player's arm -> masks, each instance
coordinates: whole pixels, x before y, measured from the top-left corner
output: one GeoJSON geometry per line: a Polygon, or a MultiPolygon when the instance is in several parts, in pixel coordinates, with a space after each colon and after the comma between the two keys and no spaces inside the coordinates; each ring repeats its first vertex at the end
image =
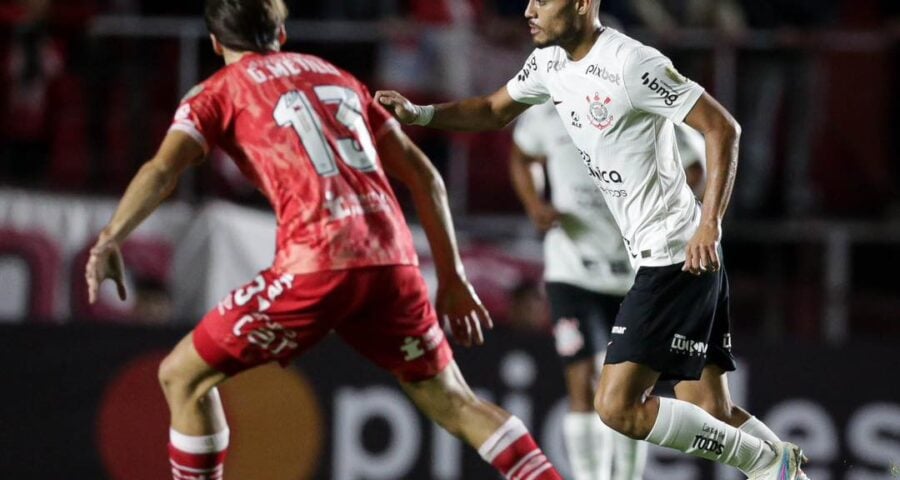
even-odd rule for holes
{"type": "Polygon", "coordinates": [[[384,133],[377,141],[377,149],[386,172],[409,188],[420,221],[428,239],[435,265],[439,282],[436,304],[436,308],[443,321],[449,325],[454,336],[462,345],[482,344],[484,339],[482,328],[492,328],[492,321],[487,311],[483,306],[466,278],[455,235],[444,183],[436,169],[422,151],[398,128],[393,128],[384,133]]]}
{"type": "Polygon", "coordinates": [[[538,229],[543,232],[553,227],[559,219],[560,214],[554,207],[544,200],[541,189],[538,187],[533,168],[543,165],[545,158],[527,154],[517,145],[513,143],[510,153],[509,169],[511,182],[517,195],[529,217],[538,229]]]}
{"type": "Polygon", "coordinates": [[[695,104],[685,119],[685,123],[703,134],[705,140],[707,163],[707,176],[700,225],[697,232],[688,245],[684,270],[697,274],[709,268],[714,271],[720,268],[717,249],[721,234],[721,223],[727,209],[732,192],[738,163],[738,152],[741,127],[729,112],[710,95],[704,93],[695,104]]]}
{"type": "Polygon", "coordinates": [[[514,101],[505,85],[491,95],[475,97],[453,102],[427,106],[415,105],[396,91],[379,91],[375,93],[374,99],[390,111],[401,123],[420,125],[446,130],[471,131],[499,130],[507,125],[531,105],[514,101]]]}
{"type": "Polygon", "coordinates": [[[204,157],[204,151],[201,145],[189,135],[180,131],[172,130],[167,134],[155,156],[143,165],[129,184],[111,220],[101,232],[96,244],[92,247],[86,269],[86,278],[88,285],[89,300],[92,304],[96,299],[100,284],[109,277],[116,282],[120,298],[125,299],[126,295],[122,273],[122,261],[118,248],[128,235],[144,220],[150,215],[175,188],[182,173],[188,166],[200,162],[204,157]]]}

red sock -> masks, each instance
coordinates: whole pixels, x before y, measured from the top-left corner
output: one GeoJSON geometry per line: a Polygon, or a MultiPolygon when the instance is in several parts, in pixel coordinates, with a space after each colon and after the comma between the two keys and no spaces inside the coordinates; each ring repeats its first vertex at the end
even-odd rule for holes
{"type": "Polygon", "coordinates": [[[228,438],[229,433],[227,429],[219,434],[204,436],[189,436],[180,434],[173,429],[170,432],[170,441],[168,448],[173,480],[223,480],[224,463],[227,452],[228,438]]]}
{"type": "Polygon", "coordinates": [[[173,480],[223,480],[223,466],[227,450],[219,452],[204,454],[193,454],[184,452],[169,444],[169,454],[172,471],[173,480]]]}
{"type": "Polygon", "coordinates": [[[481,456],[509,480],[562,480],[561,476],[552,465],[538,446],[521,421],[515,417],[511,417],[478,449],[481,456]]]}

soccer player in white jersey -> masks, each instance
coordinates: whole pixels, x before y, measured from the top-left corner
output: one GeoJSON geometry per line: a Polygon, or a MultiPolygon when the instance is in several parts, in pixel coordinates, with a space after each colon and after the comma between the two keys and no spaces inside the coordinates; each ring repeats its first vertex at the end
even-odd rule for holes
{"type": "Polygon", "coordinates": [[[729,293],[720,250],[721,225],[731,194],[736,172],[740,127],[731,115],[699,85],[683,77],[661,53],[599,23],[599,0],[529,0],[525,13],[536,48],[521,71],[494,94],[439,105],[417,106],[395,91],[379,91],[375,97],[404,123],[458,130],[483,130],[503,128],[531,105],[552,101],[617,223],[636,271],[635,283],[621,304],[593,403],[603,423],[624,435],[739,468],[751,479],[791,480],[805,477],[799,468],[804,458],[799,447],[783,441],[758,420],[733,403],[728,390],[726,372],[734,370],[728,310],[729,293]],[[692,195],[678,161],[673,124],[687,123],[705,137],[708,176],[702,206],[692,195]],[[661,379],[677,380],[674,399],[651,395],[652,387],[661,379]],[[609,183],[611,170],[620,174],[609,183]]]}
{"type": "MultiPolygon", "coordinates": [[[[544,233],[544,279],[554,325],[556,349],[562,361],[569,400],[569,412],[564,420],[563,431],[574,480],[638,480],[642,478],[646,459],[647,444],[620,434],[605,426],[593,410],[594,383],[598,374],[596,359],[602,361],[612,325],[624,296],[633,283],[634,273],[617,226],[600,192],[585,173],[579,154],[552,104],[547,102],[523,112],[516,122],[509,165],[511,180],[527,214],[538,229],[544,233]],[[544,197],[541,164],[546,167],[551,196],[548,202],[544,197]]],[[[690,188],[696,192],[703,183],[705,153],[702,135],[684,125],[676,127],[680,154],[690,188]],[[700,145],[696,145],[695,136],[699,136],[700,145]]],[[[605,182],[615,186],[622,174],[614,170],[604,173],[605,182]]]]}

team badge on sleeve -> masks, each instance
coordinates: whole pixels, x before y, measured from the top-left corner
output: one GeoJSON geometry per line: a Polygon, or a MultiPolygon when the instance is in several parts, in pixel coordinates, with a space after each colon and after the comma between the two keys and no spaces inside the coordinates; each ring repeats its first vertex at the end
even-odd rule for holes
{"type": "Polygon", "coordinates": [[[589,105],[589,113],[590,123],[599,130],[603,130],[610,126],[614,120],[614,116],[611,115],[607,107],[613,101],[609,96],[602,100],[599,93],[595,92],[593,96],[587,96],[586,99],[589,105]]]}
{"type": "Polygon", "coordinates": [[[181,100],[180,103],[190,100],[198,95],[204,90],[204,86],[202,84],[198,84],[191,88],[184,96],[181,100]]]}
{"type": "Polygon", "coordinates": [[[670,79],[677,84],[681,84],[685,83],[689,80],[683,75],[672,65],[668,65],[665,70],[666,76],[670,79]]]}

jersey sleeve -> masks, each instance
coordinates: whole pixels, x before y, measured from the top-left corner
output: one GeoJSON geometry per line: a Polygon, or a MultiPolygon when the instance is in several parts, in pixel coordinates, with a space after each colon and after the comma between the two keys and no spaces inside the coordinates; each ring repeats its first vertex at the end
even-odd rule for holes
{"type": "Polygon", "coordinates": [[[538,56],[539,50],[535,50],[526,61],[521,71],[514,77],[507,82],[506,88],[511,98],[517,102],[529,104],[540,104],[546,102],[550,97],[549,91],[547,90],[539,64],[538,56]]]}
{"type": "Polygon", "coordinates": [[[513,140],[516,146],[525,154],[531,156],[546,156],[546,151],[542,137],[540,127],[539,114],[541,113],[539,107],[533,107],[524,112],[517,120],[513,132],[513,140]]]}
{"type": "Polygon", "coordinates": [[[680,74],[674,67],[672,61],[655,49],[644,46],[632,52],[625,62],[623,74],[625,88],[632,105],[636,109],[663,116],[678,124],[682,123],[704,91],[703,87],[680,74]]]}
{"type": "Polygon", "coordinates": [[[357,82],[364,108],[366,109],[367,116],[374,140],[377,142],[382,136],[392,130],[400,127],[399,123],[388,111],[375,101],[367,87],[360,82],[357,82]]]}
{"type": "Polygon", "coordinates": [[[192,88],[183,99],[176,112],[169,131],[180,131],[189,135],[201,145],[205,152],[209,152],[210,148],[216,145],[222,133],[225,129],[226,119],[225,111],[227,110],[222,99],[216,94],[201,84],[192,88]]]}

